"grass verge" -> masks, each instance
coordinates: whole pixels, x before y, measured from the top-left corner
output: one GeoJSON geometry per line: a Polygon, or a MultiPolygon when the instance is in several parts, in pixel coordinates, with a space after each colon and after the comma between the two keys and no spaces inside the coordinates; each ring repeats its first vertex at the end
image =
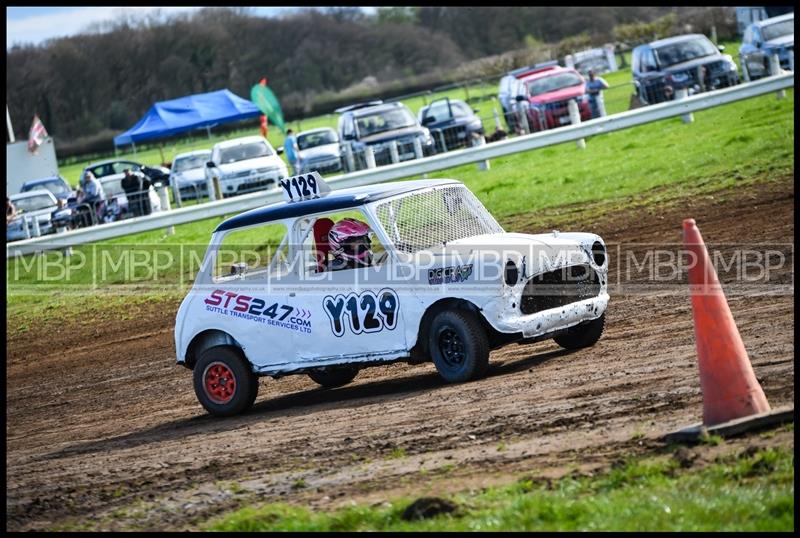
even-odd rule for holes
{"type": "Polygon", "coordinates": [[[662,456],[631,459],[595,476],[570,476],[551,482],[523,479],[512,485],[453,495],[442,504],[455,506],[455,511],[417,520],[403,518],[411,499],[398,499],[375,506],[356,505],[329,512],[315,512],[303,507],[281,504],[247,507],[207,523],[204,529],[220,531],[512,531],[791,531],[794,527],[793,450],[787,447],[769,447],[721,456],[700,470],[682,468],[680,457],[662,456]]]}

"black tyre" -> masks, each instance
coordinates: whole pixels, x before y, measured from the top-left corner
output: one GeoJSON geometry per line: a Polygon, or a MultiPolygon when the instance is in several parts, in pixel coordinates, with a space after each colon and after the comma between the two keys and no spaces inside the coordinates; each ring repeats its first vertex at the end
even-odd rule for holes
{"type": "Polygon", "coordinates": [[[355,378],[358,373],[358,369],[347,367],[338,367],[322,371],[313,371],[308,374],[311,379],[320,385],[326,388],[333,388],[342,386],[348,384],[355,378]]]}
{"type": "Polygon", "coordinates": [[[588,347],[594,345],[600,338],[604,329],[604,324],[605,312],[598,318],[572,327],[565,332],[558,336],[554,337],[554,341],[560,346],[566,349],[578,349],[588,347]]]}
{"type": "Polygon", "coordinates": [[[256,399],[258,388],[258,378],[252,371],[249,364],[238,348],[227,346],[216,346],[203,351],[200,355],[193,371],[193,382],[196,395],[203,407],[210,413],[217,416],[230,416],[238,414],[250,408],[256,399]]]}
{"type": "Polygon", "coordinates": [[[466,310],[449,310],[437,314],[431,325],[428,337],[428,346],[431,356],[439,374],[448,383],[457,383],[479,378],[483,376],[488,368],[489,356],[489,346],[488,337],[475,314],[466,310]]]}

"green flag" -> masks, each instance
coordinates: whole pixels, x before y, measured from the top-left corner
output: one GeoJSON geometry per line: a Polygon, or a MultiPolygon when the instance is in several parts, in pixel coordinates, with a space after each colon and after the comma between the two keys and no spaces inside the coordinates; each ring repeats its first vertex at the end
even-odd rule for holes
{"type": "Polygon", "coordinates": [[[262,81],[251,88],[251,100],[267,117],[271,124],[278,126],[284,134],[285,132],[285,126],[282,111],[279,103],[273,92],[266,84],[266,80],[262,78],[262,81]]]}

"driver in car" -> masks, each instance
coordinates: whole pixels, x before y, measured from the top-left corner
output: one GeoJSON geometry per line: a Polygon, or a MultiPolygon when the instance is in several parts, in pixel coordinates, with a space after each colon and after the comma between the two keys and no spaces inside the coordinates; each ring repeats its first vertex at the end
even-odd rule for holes
{"type": "Polygon", "coordinates": [[[331,229],[328,236],[333,258],[328,264],[327,270],[331,271],[371,266],[373,256],[369,234],[370,230],[369,225],[357,219],[345,218],[336,223],[331,229]]]}

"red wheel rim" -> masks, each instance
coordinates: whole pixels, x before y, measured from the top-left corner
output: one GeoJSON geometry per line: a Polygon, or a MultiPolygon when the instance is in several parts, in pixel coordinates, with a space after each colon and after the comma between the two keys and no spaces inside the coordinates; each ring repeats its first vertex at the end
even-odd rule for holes
{"type": "Polygon", "coordinates": [[[233,397],[236,390],[236,379],[231,369],[225,364],[221,362],[213,362],[206,367],[203,376],[203,382],[205,391],[208,397],[216,404],[227,404],[233,397]]]}

